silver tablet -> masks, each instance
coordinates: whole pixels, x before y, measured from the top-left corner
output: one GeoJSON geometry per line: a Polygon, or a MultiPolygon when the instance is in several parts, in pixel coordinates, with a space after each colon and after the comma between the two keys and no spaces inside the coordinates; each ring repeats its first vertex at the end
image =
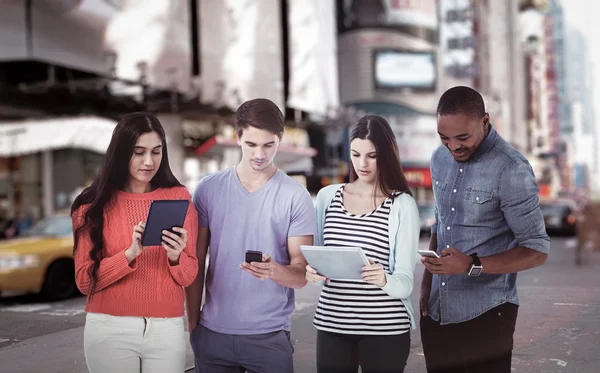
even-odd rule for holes
{"type": "Polygon", "coordinates": [[[369,261],[361,248],[357,247],[310,246],[301,245],[300,248],[309,265],[316,270],[321,275],[331,279],[348,280],[361,280],[362,266],[369,265],[369,261]]]}

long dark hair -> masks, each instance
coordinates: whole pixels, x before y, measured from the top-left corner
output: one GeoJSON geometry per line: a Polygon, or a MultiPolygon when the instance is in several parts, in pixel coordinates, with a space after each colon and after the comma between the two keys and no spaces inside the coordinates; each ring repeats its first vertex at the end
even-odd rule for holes
{"type": "Polygon", "coordinates": [[[97,272],[103,256],[104,240],[103,242],[104,211],[118,190],[123,190],[129,177],[129,164],[138,138],[145,133],[156,132],[162,140],[162,160],[157,172],[150,182],[153,188],[181,186],[182,185],[173,174],[169,165],[165,131],[160,122],[154,115],[143,112],[136,112],[124,115],[115,128],[105,156],[102,168],[92,184],[84,190],[75,200],[71,208],[71,217],[82,205],[89,205],[82,224],[74,230],[74,253],[78,246],[79,239],[84,232],[89,235],[93,245],[88,257],[94,262],[89,271],[89,275],[92,282],[92,289],[90,294],[94,293],[98,279],[97,272]]]}
{"type": "MultiPolygon", "coordinates": [[[[402,169],[398,146],[393,132],[389,124],[384,118],[374,115],[368,115],[361,118],[351,131],[350,143],[355,139],[370,140],[374,145],[376,149],[377,179],[375,187],[375,191],[380,190],[388,197],[393,197],[394,192],[406,193],[412,196],[408,183],[402,169]]],[[[353,166],[350,166],[350,181],[353,182],[359,178],[353,166]]]]}

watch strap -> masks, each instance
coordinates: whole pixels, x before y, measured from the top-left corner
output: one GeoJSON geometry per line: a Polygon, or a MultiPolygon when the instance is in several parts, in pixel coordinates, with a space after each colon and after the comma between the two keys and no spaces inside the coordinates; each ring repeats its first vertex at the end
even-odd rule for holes
{"type": "Polygon", "coordinates": [[[481,266],[481,262],[477,254],[478,253],[474,253],[470,255],[472,257],[473,263],[472,265],[477,266],[481,266]]]}

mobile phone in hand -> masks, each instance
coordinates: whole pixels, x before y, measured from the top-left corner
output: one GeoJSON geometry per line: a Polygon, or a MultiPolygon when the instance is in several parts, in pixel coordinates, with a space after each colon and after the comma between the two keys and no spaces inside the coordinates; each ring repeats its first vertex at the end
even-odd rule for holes
{"type": "Polygon", "coordinates": [[[247,250],[245,253],[245,262],[249,263],[254,262],[262,262],[262,257],[263,253],[260,251],[251,250],[247,250]]]}
{"type": "Polygon", "coordinates": [[[418,252],[421,256],[425,257],[436,258],[440,258],[440,257],[435,251],[427,250],[418,250],[418,252]]]}

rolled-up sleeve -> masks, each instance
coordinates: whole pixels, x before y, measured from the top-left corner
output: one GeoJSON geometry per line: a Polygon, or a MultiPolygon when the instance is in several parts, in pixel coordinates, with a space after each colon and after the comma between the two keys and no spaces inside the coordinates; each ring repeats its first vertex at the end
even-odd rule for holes
{"type": "Polygon", "coordinates": [[[550,244],[550,240],[546,232],[543,216],[539,205],[538,188],[532,168],[526,161],[519,160],[506,167],[500,176],[499,187],[500,207],[504,215],[506,221],[516,238],[519,247],[525,247],[545,254],[549,253],[550,244]]]}

